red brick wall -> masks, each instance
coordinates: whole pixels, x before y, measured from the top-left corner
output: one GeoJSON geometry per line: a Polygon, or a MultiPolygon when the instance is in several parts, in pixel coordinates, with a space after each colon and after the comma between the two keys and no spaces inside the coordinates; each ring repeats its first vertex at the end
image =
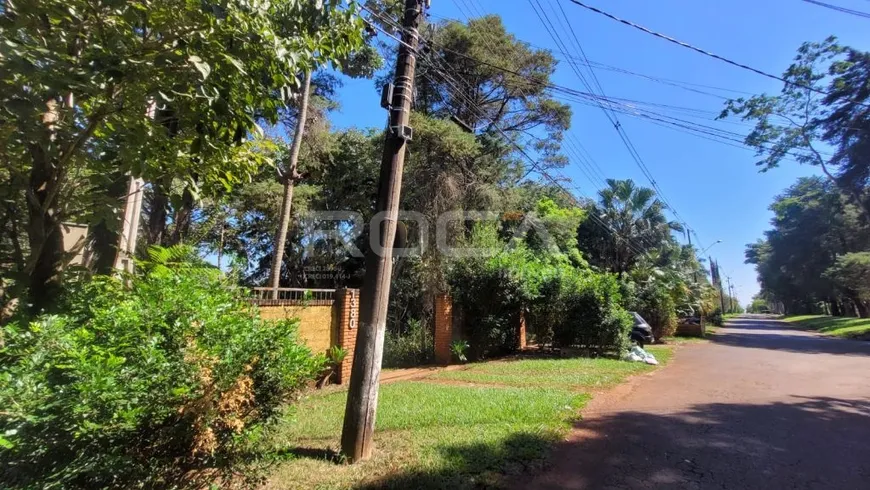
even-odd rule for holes
{"type": "Polygon", "coordinates": [[[518,344],[518,349],[521,350],[525,349],[527,344],[526,335],[526,320],[525,315],[522,310],[519,315],[518,335],[519,339],[518,344]]]}
{"type": "Polygon", "coordinates": [[[354,355],[359,322],[359,290],[355,289],[341,289],[336,292],[336,302],[338,337],[338,345],[347,351],[347,355],[343,361],[339,373],[339,384],[347,384],[350,378],[354,355]]]}
{"type": "Polygon", "coordinates": [[[434,313],[435,325],[434,341],[435,347],[435,360],[437,364],[444,365],[450,364],[451,358],[450,346],[452,342],[453,330],[452,319],[453,321],[453,313],[452,300],[450,296],[446,294],[441,294],[436,296],[435,301],[435,309],[434,313]]]}

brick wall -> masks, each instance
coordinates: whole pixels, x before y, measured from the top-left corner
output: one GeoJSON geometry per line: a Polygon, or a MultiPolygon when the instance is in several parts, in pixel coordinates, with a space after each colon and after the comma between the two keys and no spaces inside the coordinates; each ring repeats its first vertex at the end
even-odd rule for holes
{"type": "Polygon", "coordinates": [[[340,384],[346,384],[350,378],[359,320],[359,291],[355,289],[336,290],[332,300],[318,300],[314,302],[309,301],[302,304],[295,300],[258,300],[261,319],[276,320],[299,318],[299,337],[314,353],[325,353],[331,346],[338,345],[347,351],[347,355],[343,361],[338,374],[340,384]]]}
{"type": "Polygon", "coordinates": [[[434,313],[435,327],[434,339],[435,349],[435,360],[437,364],[444,365],[450,364],[452,355],[449,349],[453,339],[453,311],[452,300],[449,295],[445,294],[436,295],[435,302],[435,309],[434,313]]]}
{"type": "Polygon", "coordinates": [[[518,349],[521,350],[525,349],[527,344],[526,331],[527,324],[525,314],[522,310],[519,315],[518,334],[518,349]]]}
{"type": "Polygon", "coordinates": [[[347,384],[350,378],[354,355],[358,330],[359,320],[359,290],[353,289],[343,289],[336,291],[336,306],[335,310],[338,339],[337,338],[338,345],[347,351],[347,355],[342,363],[339,373],[339,384],[347,384]]]}
{"type": "Polygon", "coordinates": [[[302,306],[293,305],[291,306],[260,306],[260,317],[267,320],[280,320],[294,318],[299,318],[299,337],[313,352],[318,353],[326,352],[330,347],[338,342],[338,337],[333,327],[333,305],[302,306]]]}

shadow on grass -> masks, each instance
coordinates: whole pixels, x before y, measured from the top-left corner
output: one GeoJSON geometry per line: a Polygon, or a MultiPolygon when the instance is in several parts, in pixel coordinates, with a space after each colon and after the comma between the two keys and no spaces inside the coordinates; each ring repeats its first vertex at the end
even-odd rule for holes
{"type": "Polygon", "coordinates": [[[304,458],[311,459],[339,464],[345,463],[346,459],[342,454],[330,448],[291,447],[279,450],[272,453],[273,456],[280,459],[289,459],[304,458]]]}
{"type": "Polygon", "coordinates": [[[793,329],[787,324],[773,319],[739,318],[729,321],[725,329],[721,329],[715,335],[708,337],[714,343],[747,348],[767,349],[799,353],[848,355],[853,356],[870,356],[870,343],[820,336],[793,329]]]}
{"type": "Polygon", "coordinates": [[[419,469],[398,473],[354,488],[360,489],[441,489],[494,488],[507,486],[511,479],[539,471],[546,461],[545,456],[554,445],[556,439],[544,435],[525,433],[517,433],[496,445],[481,443],[448,446],[438,449],[444,459],[444,464],[441,468],[428,470],[419,469]]]}

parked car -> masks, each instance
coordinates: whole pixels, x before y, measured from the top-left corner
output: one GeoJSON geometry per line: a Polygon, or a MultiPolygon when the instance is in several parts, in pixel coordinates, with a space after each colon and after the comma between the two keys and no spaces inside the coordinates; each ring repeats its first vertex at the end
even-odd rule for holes
{"type": "Polygon", "coordinates": [[[642,348],[643,348],[645,344],[653,343],[655,340],[654,336],[652,332],[652,328],[637,312],[631,312],[634,318],[634,325],[630,334],[630,340],[642,348]]]}

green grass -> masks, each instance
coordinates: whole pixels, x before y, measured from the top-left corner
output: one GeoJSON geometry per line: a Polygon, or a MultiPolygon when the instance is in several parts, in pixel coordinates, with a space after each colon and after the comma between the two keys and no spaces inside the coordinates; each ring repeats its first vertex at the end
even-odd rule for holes
{"type": "MultiPolygon", "coordinates": [[[[442,372],[422,380],[392,383],[381,387],[375,435],[375,452],[371,460],[355,465],[338,464],[336,459],[347,392],[334,389],[315,392],[295,405],[258,449],[262,455],[280,458],[265,488],[474,488],[480,486],[502,486],[512,475],[525,474],[542,466],[551,447],[567,433],[580,408],[590,399],[589,391],[619,383],[630,375],[651,370],[653,366],[606,359],[559,359],[546,360],[497,361],[470,365],[465,370],[442,372]]],[[[670,359],[671,349],[665,346],[650,349],[662,363],[670,359]]]]}
{"type": "MultiPolygon", "coordinates": [[[[610,359],[571,358],[567,359],[526,360],[491,362],[470,365],[467,369],[459,371],[443,371],[431,376],[430,379],[461,381],[470,383],[517,387],[550,387],[576,391],[590,389],[598,389],[610,387],[624,380],[627,376],[651,370],[654,367],[641,363],[632,363],[610,359]]],[[[661,346],[649,346],[648,350],[663,364],[669,360],[672,352],[670,348],[661,346]]]]}
{"type": "Polygon", "coordinates": [[[870,336],[870,319],[864,319],[848,317],[836,317],[817,315],[806,315],[802,316],[784,317],[784,321],[802,329],[815,331],[829,335],[845,338],[857,338],[870,336]]]}

